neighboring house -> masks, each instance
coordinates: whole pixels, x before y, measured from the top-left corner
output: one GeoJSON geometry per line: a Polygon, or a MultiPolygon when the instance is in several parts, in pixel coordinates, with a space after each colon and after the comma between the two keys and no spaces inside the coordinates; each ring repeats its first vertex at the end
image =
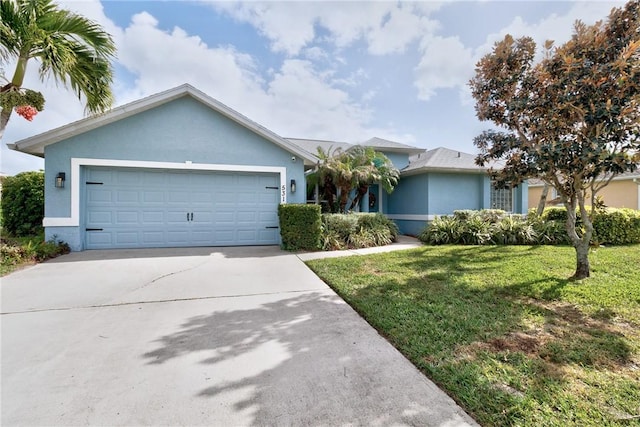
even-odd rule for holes
{"type": "Polygon", "coordinates": [[[280,240],[277,213],[278,203],[305,203],[305,191],[290,192],[292,180],[304,188],[304,167],[314,165],[316,160],[298,147],[189,85],[184,85],[114,109],[107,113],[84,119],[12,144],[10,148],[45,158],[45,214],[44,223],[46,240],[54,236],[68,243],[73,250],[115,248],[250,245],[278,244],[280,240]]]}
{"type": "MultiPolygon", "coordinates": [[[[640,211],[640,171],[628,172],[615,176],[608,185],[600,190],[597,195],[601,197],[605,205],[609,207],[639,209],[640,211]]],[[[528,201],[529,207],[533,208],[537,207],[541,196],[544,185],[542,181],[535,179],[529,180],[529,192],[528,201]]],[[[550,187],[547,197],[547,206],[561,205],[562,203],[554,187],[550,187]]]]}
{"type": "MultiPolygon", "coordinates": [[[[120,248],[198,246],[266,245],[280,244],[277,213],[278,203],[306,203],[305,174],[317,165],[317,146],[325,150],[352,147],[347,143],[299,139],[284,139],[189,85],[183,85],[114,109],[11,144],[10,148],[45,158],[45,237],[63,240],[74,250],[120,248]]],[[[404,234],[416,234],[436,215],[450,214],[457,209],[499,208],[518,213],[527,211],[526,183],[514,190],[494,190],[484,169],[476,166],[472,155],[443,148],[428,151],[388,140],[374,138],[362,143],[387,155],[401,172],[401,179],[394,192],[389,196],[375,183],[361,204],[361,210],[385,213],[396,221],[404,234]]]]}

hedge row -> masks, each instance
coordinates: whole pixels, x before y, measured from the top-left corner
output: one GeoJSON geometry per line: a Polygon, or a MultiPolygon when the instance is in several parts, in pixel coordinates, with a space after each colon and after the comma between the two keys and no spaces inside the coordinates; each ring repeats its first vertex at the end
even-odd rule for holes
{"type": "Polygon", "coordinates": [[[42,223],[44,215],[44,172],[40,171],[38,172],[25,172],[12,176],[4,178],[2,185],[2,199],[1,201],[3,233],[18,237],[23,236],[36,235],[42,231],[42,223]]]}
{"type": "MultiPolygon", "coordinates": [[[[423,230],[418,237],[421,241],[431,244],[472,244],[476,245],[495,244],[568,244],[568,238],[565,225],[567,216],[565,208],[552,208],[545,211],[542,217],[514,215],[510,215],[503,211],[492,210],[474,211],[456,211],[453,216],[438,217],[423,230]]],[[[594,233],[592,240],[593,244],[619,245],[640,243],[640,210],[607,208],[596,212],[593,219],[594,233]]],[[[582,225],[578,217],[577,227],[579,231],[582,225]]]]}

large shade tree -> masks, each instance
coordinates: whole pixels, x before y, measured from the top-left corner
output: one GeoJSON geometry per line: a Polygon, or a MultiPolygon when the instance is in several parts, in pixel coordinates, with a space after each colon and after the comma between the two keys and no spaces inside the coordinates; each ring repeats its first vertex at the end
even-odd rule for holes
{"type": "Polygon", "coordinates": [[[323,198],[327,201],[332,212],[346,212],[355,208],[359,203],[371,184],[378,183],[389,193],[393,191],[399,179],[399,172],[384,154],[376,151],[370,147],[355,146],[345,150],[338,149],[325,151],[318,147],[318,156],[320,160],[315,171],[308,176],[308,181],[313,185],[317,184],[322,188],[323,198]],[[350,196],[354,196],[348,209],[350,196]]]}
{"type": "Polygon", "coordinates": [[[478,119],[493,122],[498,129],[483,132],[474,141],[480,152],[476,160],[480,166],[501,160],[504,167],[490,169],[490,174],[498,186],[512,186],[534,177],[555,188],[568,213],[566,227],[569,239],[576,251],[576,269],[573,278],[580,279],[590,276],[589,244],[593,234],[593,210],[588,210],[588,205],[594,206],[597,193],[618,174],[638,169],[640,145],[640,1],[634,0],[619,8],[613,9],[607,20],[590,26],[577,21],[570,41],[556,48],[550,40],[545,44],[542,59],[536,62],[536,45],[530,37],[515,39],[510,36],[495,44],[493,51],[478,62],[475,76],[470,82],[478,119]],[[583,229],[576,228],[576,214],[582,219],[583,229]]]}
{"type": "Polygon", "coordinates": [[[4,82],[0,82],[0,140],[14,110],[29,120],[44,107],[44,98],[39,92],[23,87],[28,63],[34,59],[39,65],[40,79],[52,77],[57,82],[72,89],[80,99],[84,98],[87,113],[100,113],[109,109],[113,101],[111,86],[113,79],[113,72],[111,62],[116,50],[111,36],[98,24],[82,16],[60,8],[50,0],[0,0],[0,57],[3,71],[9,63],[16,65],[11,78],[2,75],[4,82]]]}

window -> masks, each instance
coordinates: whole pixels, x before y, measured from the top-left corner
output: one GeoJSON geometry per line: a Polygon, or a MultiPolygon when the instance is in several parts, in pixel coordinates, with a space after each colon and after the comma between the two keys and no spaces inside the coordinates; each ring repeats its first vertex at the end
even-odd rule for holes
{"type": "Polygon", "coordinates": [[[505,188],[497,189],[493,184],[491,187],[490,200],[491,208],[503,210],[509,212],[513,212],[513,189],[509,187],[505,188]]]}

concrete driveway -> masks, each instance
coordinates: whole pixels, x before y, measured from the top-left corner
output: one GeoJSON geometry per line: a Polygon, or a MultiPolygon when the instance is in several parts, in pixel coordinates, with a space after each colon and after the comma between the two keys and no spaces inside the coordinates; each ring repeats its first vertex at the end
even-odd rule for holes
{"type": "Polygon", "coordinates": [[[458,406],[415,368],[306,267],[298,257],[273,247],[89,251],[70,254],[4,277],[1,286],[1,425],[14,425],[407,425],[458,426],[475,424],[458,406]]]}

